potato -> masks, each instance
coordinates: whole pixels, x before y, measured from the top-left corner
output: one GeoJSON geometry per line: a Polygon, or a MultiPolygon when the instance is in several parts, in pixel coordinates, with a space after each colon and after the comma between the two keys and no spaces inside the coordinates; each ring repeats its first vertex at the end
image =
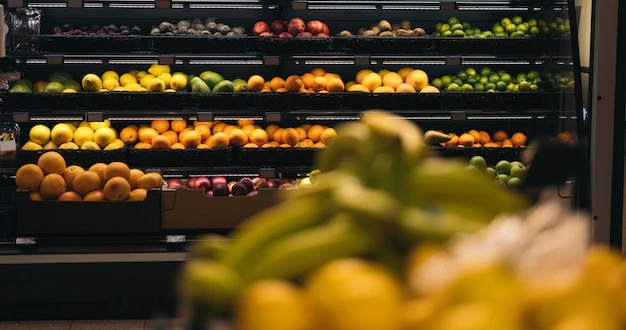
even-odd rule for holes
{"type": "Polygon", "coordinates": [[[394,36],[392,32],[390,31],[386,31],[382,32],[377,36],[382,37],[390,37],[394,36]]]}
{"type": "Polygon", "coordinates": [[[426,34],[425,30],[421,28],[417,28],[413,30],[413,35],[416,36],[425,36],[426,34]]]}
{"type": "Polygon", "coordinates": [[[381,31],[379,32],[390,31],[392,30],[392,27],[390,23],[386,20],[381,20],[378,24],[378,29],[381,31]]]}
{"type": "Polygon", "coordinates": [[[375,37],[376,35],[376,33],[375,32],[371,30],[368,30],[363,33],[363,36],[368,37],[375,37]]]}
{"type": "Polygon", "coordinates": [[[397,36],[413,36],[414,34],[413,30],[399,29],[397,32],[397,36]]]}
{"type": "Polygon", "coordinates": [[[362,35],[368,30],[365,28],[360,28],[357,32],[358,35],[362,35]]]}
{"type": "Polygon", "coordinates": [[[372,31],[377,35],[381,33],[379,32],[383,31],[377,26],[374,27],[370,30],[372,31]]]}
{"type": "Polygon", "coordinates": [[[400,24],[400,28],[406,30],[411,30],[411,22],[407,20],[403,20],[400,24]]]}
{"type": "Polygon", "coordinates": [[[352,35],[350,31],[344,30],[340,32],[339,35],[340,36],[350,36],[352,35]]]}

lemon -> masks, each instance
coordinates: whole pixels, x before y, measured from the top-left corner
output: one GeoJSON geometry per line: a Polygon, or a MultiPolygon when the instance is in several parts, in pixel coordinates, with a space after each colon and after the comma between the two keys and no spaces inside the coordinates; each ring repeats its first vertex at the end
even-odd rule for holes
{"type": "Polygon", "coordinates": [[[167,89],[163,92],[173,93],[171,92],[175,93],[177,91],[173,89],[167,89]]]}
{"type": "Polygon", "coordinates": [[[73,150],[77,150],[80,148],[73,142],[67,142],[62,144],[57,148],[60,149],[73,150]]]}
{"type": "Polygon", "coordinates": [[[136,77],[138,75],[139,71],[137,70],[132,70],[128,73],[136,77]]]}
{"type": "Polygon", "coordinates": [[[397,73],[402,77],[403,81],[407,78],[406,77],[415,69],[408,67],[407,67],[400,69],[397,73]]]}
{"type": "Polygon", "coordinates": [[[158,76],[163,73],[171,73],[171,69],[169,65],[158,65],[154,64],[156,65],[152,65],[148,70],[149,73],[155,76],[158,76]]]}
{"type": "Polygon", "coordinates": [[[136,82],[132,82],[124,86],[124,88],[131,92],[135,92],[142,88],[140,84],[136,82]]]}
{"type": "Polygon", "coordinates": [[[101,89],[97,92],[109,92],[109,90],[105,89],[101,89]]]}
{"type": "Polygon", "coordinates": [[[384,69],[382,71],[381,69],[378,73],[381,78],[385,76],[386,74],[391,72],[390,70],[384,69]]]}
{"type": "Polygon", "coordinates": [[[374,73],[370,73],[363,78],[361,82],[361,85],[365,86],[369,91],[373,91],[379,87],[382,86],[382,79],[379,74],[372,72],[374,73]]]}
{"type": "Polygon", "coordinates": [[[117,92],[128,92],[129,90],[124,87],[120,86],[117,87],[112,91],[117,92]]]}
{"type": "Polygon", "coordinates": [[[58,148],[58,147],[54,142],[50,140],[44,146],[43,144],[43,149],[46,150],[57,150],[58,148]]]}
{"type": "Polygon", "coordinates": [[[77,130],[77,126],[73,123],[69,122],[65,123],[72,129],[72,132],[75,132],[77,130]]]}
{"type": "Polygon", "coordinates": [[[102,89],[102,80],[97,75],[93,74],[88,74],[83,77],[82,82],[82,88],[86,91],[91,91],[93,92],[98,91],[102,89]]]}
{"type": "Polygon", "coordinates": [[[102,150],[116,150],[122,148],[122,146],[120,146],[116,143],[112,143],[108,145],[102,150]]]}
{"type": "Polygon", "coordinates": [[[148,88],[148,86],[152,80],[156,78],[155,76],[151,74],[146,74],[148,75],[143,76],[140,81],[140,85],[143,87],[148,88]]]}
{"type": "Polygon", "coordinates": [[[60,146],[64,143],[72,141],[73,137],[73,132],[70,126],[64,123],[61,123],[54,126],[51,132],[51,138],[54,143],[60,146]]]}
{"type": "Polygon", "coordinates": [[[185,77],[186,81],[188,79],[188,75],[182,72],[174,72],[176,73],[172,73],[172,77],[177,76],[175,75],[180,75],[184,77],[185,77]]]}
{"type": "MultiPolygon", "coordinates": [[[[137,81],[140,81],[144,76],[148,74],[148,72],[146,71],[140,71],[135,74],[135,75],[137,79],[137,81]]],[[[136,71],[135,69],[134,71],[136,71]]]]}
{"type": "Polygon", "coordinates": [[[368,69],[364,69],[360,71],[359,71],[356,76],[356,81],[359,85],[360,84],[364,77],[371,73],[373,73],[373,71],[368,69]]]}
{"type": "Polygon", "coordinates": [[[166,72],[162,73],[157,77],[160,79],[164,82],[165,86],[166,89],[170,87],[170,81],[172,77],[169,73],[164,73],[166,72]]]}
{"type": "Polygon", "coordinates": [[[125,145],[125,144],[121,139],[117,138],[116,139],[112,144],[116,144],[121,147],[124,147],[125,145]]]}
{"type": "Polygon", "coordinates": [[[153,79],[152,79],[146,88],[151,92],[162,92],[165,90],[166,86],[163,80],[159,78],[155,78],[153,79]]]}
{"type": "Polygon", "coordinates": [[[112,71],[106,71],[102,76],[102,81],[104,81],[110,78],[112,78],[119,81],[120,77],[116,72],[112,71]]]}
{"type": "Polygon", "coordinates": [[[90,127],[90,123],[85,120],[84,120],[80,122],[78,126],[79,127],[90,127]]]}
{"type": "Polygon", "coordinates": [[[118,87],[120,87],[120,84],[118,80],[113,78],[108,78],[103,81],[103,88],[108,90],[110,91],[114,90],[118,87]]]}
{"type": "Polygon", "coordinates": [[[34,142],[30,141],[28,141],[23,145],[21,149],[24,150],[41,150],[43,149],[42,146],[34,142]]]}
{"type": "Polygon", "coordinates": [[[77,91],[73,89],[65,89],[61,92],[64,93],[77,93],[77,91]]]}
{"type": "Polygon", "coordinates": [[[148,90],[146,88],[142,87],[141,87],[136,91],[141,92],[148,92],[148,90]]]}
{"type": "Polygon", "coordinates": [[[111,127],[111,124],[109,120],[107,119],[106,119],[102,122],[91,122],[90,121],[89,126],[94,132],[98,129],[102,127],[107,127],[107,128],[111,127]]]}
{"type": "Polygon", "coordinates": [[[102,150],[98,144],[96,142],[92,141],[89,141],[85,143],[81,146],[82,151],[83,150],[102,150]]]}
{"type": "Polygon", "coordinates": [[[182,90],[184,90],[187,86],[187,79],[184,75],[175,74],[170,80],[170,84],[171,88],[177,91],[182,90]]]}
{"type": "Polygon", "coordinates": [[[80,147],[81,147],[87,142],[93,141],[94,132],[91,128],[87,127],[80,127],[74,132],[74,136],[73,141],[80,147]]]}
{"type": "Polygon", "coordinates": [[[36,125],[30,130],[29,135],[30,140],[40,145],[44,145],[49,141],[50,141],[51,134],[50,130],[47,126],[39,124],[40,125],[36,125]]]}
{"type": "Polygon", "coordinates": [[[120,77],[119,81],[121,85],[126,87],[128,85],[133,83],[137,83],[137,78],[133,75],[129,73],[125,73],[120,77]]]}
{"type": "Polygon", "coordinates": [[[110,144],[114,142],[116,138],[115,136],[115,132],[109,127],[100,127],[95,131],[94,136],[94,142],[95,142],[101,147],[105,147],[110,144]]]}

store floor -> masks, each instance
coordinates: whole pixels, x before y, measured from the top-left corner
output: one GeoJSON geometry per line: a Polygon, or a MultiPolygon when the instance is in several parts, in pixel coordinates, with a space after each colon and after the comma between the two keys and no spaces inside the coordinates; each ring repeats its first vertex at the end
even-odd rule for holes
{"type": "Polygon", "coordinates": [[[73,321],[32,321],[10,322],[0,322],[0,330],[173,330],[177,329],[172,320],[77,320],[73,321]]]}

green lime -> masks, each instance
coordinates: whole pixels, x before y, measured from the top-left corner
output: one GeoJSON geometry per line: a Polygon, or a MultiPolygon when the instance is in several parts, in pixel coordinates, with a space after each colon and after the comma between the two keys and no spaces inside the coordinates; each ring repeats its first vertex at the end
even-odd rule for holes
{"type": "Polygon", "coordinates": [[[532,81],[533,84],[538,86],[541,87],[543,86],[543,80],[541,78],[537,78],[532,81]]]}
{"type": "Polygon", "coordinates": [[[487,31],[483,32],[483,35],[488,38],[490,38],[494,36],[494,34],[490,31],[487,31]]]}
{"type": "Polygon", "coordinates": [[[487,92],[489,93],[491,93],[498,92],[494,89],[488,89],[487,92]]]}
{"type": "Polygon", "coordinates": [[[473,29],[469,28],[471,29],[467,29],[463,32],[467,33],[465,34],[470,36],[474,34],[474,29],[473,29]]]}
{"type": "Polygon", "coordinates": [[[466,22],[462,22],[463,30],[465,30],[471,28],[471,27],[470,23],[466,22]]]}
{"type": "Polygon", "coordinates": [[[530,30],[530,34],[533,35],[539,35],[540,33],[540,29],[537,27],[531,27],[530,30]]]}
{"type": "Polygon", "coordinates": [[[485,89],[488,90],[495,90],[496,88],[496,84],[491,82],[490,82],[486,84],[485,85],[485,89]]]}
{"type": "Polygon", "coordinates": [[[539,91],[540,89],[540,87],[538,85],[534,84],[533,83],[530,87],[531,91],[539,91]]]}
{"type": "Polygon", "coordinates": [[[548,25],[549,30],[554,33],[555,32],[559,31],[559,29],[558,24],[554,22],[550,22],[548,25]]]}
{"type": "Polygon", "coordinates": [[[471,85],[473,86],[477,84],[478,82],[478,80],[474,77],[469,77],[466,82],[466,83],[471,85]]]}
{"type": "Polygon", "coordinates": [[[530,19],[526,22],[532,27],[537,27],[538,24],[536,20],[534,19],[530,19]]]}
{"type": "Polygon", "coordinates": [[[510,37],[515,38],[520,38],[525,37],[526,34],[524,32],[520,31],[516,31],[516,32],[511,33],[510,37]]]}
{"type": "Polygon", "coordinates": [[[562,75],[560,73],[556,73],[552,75],[552,79],[554,79],[556,81],[560,81],[562,79],[562,75]]]}
{"type": "Polygon", "coordinates": [[[488,77],[492,75],[493,74],[493,70],[488,67],[483,67],[480,72],[481,76],[485,76],[488,77]]]}
{"type": "Polygon", "coordinates": [[[564,25],[559,25],[559,29],[562,34],[564,34],[568,32],[570,32],[570,28],[564,25]]]}
{"type": "Polygon", "coordinates": [[[555,20],[555,22],[559,24],[563,24],[564,22],[563,18],[559,17],[556,17],[555,20]]]}
{"type": "Polygon", "coordinates": [[[474,91],[474,87],[472,85],[468,84],[464,84],[461,88],[461,91],[464,92],[472,92],[474,91]]]}
{"type": "Polygon", "coordinates": [[[473,68],[468,68],[464,71],[466,72],[468,76],[475,76],[477,75],[477,71],[473,68]]]}
{"type": "Polygon", "coordinates": [[[515,86],[515,84],[513,83],[509,83],[507,86],[506,90],[510,92],[513,91],[513,90],[515,86]]]}
{"type": "Polygon", "coordinates": [[[464,31],[460,30],[456,30],[453,32],[453,36],[456,37],[465,37],[466,35],[466,33],[464,31]]]}
{"type": "Polygon", "coordinates": [[[530,80],[534,80],[538,78],[539,78],[539,72],[537,71],[531,71],[529,72],[528,73],[527,78],[530,80]]]}
{"type": "Polygon", "coordinates": [[[502,24],[500,22],[496,22],[498,23],[493,24],[492,29],[496,28],[497,27],[502,27],[502,24]]]}
{"type": "Polygon", "coordinates": [[[522,24],[521,24],[517,26],[517,30],[522,32],[526,34],[527,33],[529,32],[529,28],[522,24]]]}
{"type": "Polygon", "coordinates": [[[488,38],[488,37],[485,33],[482,33],[476,37],[480,38],[488,38]]]}
{"type": "Polygon", "coordinates": [[[543,79],[550,79],[552,77],[552,73],[548,71],[542,71],[541,74],[540,74],[543,79]]]}
{"type": "Polygon", "coordinates": [[[484,76],[480,78],[478,82],[482,84],[486,84],[489,83],[489,78],[486,76],[484,76]]]}
{"type": "Polygon", "coordinates": [[[463,28],[462,24],[458,23],[452,25],[451,26],[450,30],[454,32],[454,31],[459,30],[463,30],[463,28]]]}
{"type": "Polygon", "coordinates": [[[482,32],[483,31],[478,28],[473,28],[475,36],[477,34],[481,34],[482,32]]]}
{"type": "Polygon", "coordinates": [[[531,84],[527,81],[523,81],[519,83],[519,90],[523,92],[527,92],[531,90],[531,84]]]}
{"type": "Polygon", "coordinates": [[[517,31],[517,26],[514,24],[510,23],[505,26],[505,32],[508,33],[513,33],[517,31]]]}
{"type": "Polygon", "coordinates": [[[500,33],[495,33],[494,37],[501,38],[505,38],[509,36],[507,34],[503,32],[498,32],[500,33]]]}
{"type": "Polygon", "coordinates": [[[516,77],[516,82],[520,83],[519,82],[528,80],[528,76],[524,73],[519,73],[516,77]]]}
{"type": "Polygon", "coordinates": [[[517,25],[521,24],[523,23],[523,19],[519,16],[514,16],[512,19],[512,23],[516,24],[517,25]]]}
{"type": "Polygon", "coordinates": [[[441,32],[441,29],[443,25],[443,23],[439,22],[441,23],[437,23],[435,27],[435,31],[440,32],[441,32]]]}
{"type": "Polygon", "coordinates": [[[519,84],[516,84],[513,89],[512,92],[518,92],[520,91],[519,84]]]}
{"type": "Polygon", "coordinates": [[[448,37],[452,36],[453,32],[452,34],[452,31],[448,30],[442,33],[442,37],[448,37]]]}
{"type": "Polygon", "coordinates": [[[459,71],[461,72],[457,73],[457,78],[461,79],[462,81],[466,81],[469,76],[467,72],[465,71],[459,71]]]}
{"type": "Polygon", "coordinates": [[[442,34],[447,31],[450,31],[451,30],[451,26],[448,24],[443,24],[441,27],[440,31],[442,34]]]}
{"type": "Polygon", "coordinates": [[[495,73],[499,75],[500,76],[501,76],[506,73],[504,70],[497,70],[495,73]]]}
{"type": "Polygon", "coordinates": [[[563,93],[567,91],[567,87],[563,85],[559,85],[559,92],[562,92],[563,93]]]}
{"type": "Polygon", "coordinates": [[[500,76],[497,74],[493,74],[489,77],[489,81],[493,83],[496,83],[500,81],[500,76]]]}
{"type": "Polygon", "coordinates": [[[530,25],[528,22],[523,22],[522,25],[523,25],[528,29],[530,29],[531,26],[530,25]]]}
{"type": "Polygon", "coordinates": [[[511,19],[507,18],[503,18],[501,21],[502,26],[505,27],[509,24],[513,23],[512,22],[511,19]]]}
{"type": "Polygon", "coordinates": [[[452,78],[452,83],[456,83],[457,85],[462,86],[464,83],[464,81],[458,78],[454,78],[453,80],[452,78]]]}
{"type": "Polygon", "coordinates": [[[510,74],[506,73],[504,73],[500,76],[500,80],[508,84],[508,83],[512,82],[512,78],[510,74]]]}
{"type": "Polygon", "coordinates": [[[444,87],[446,87],[452,82],[452,78],[451,77],[446,75],[446,76],[441,77],[442,82],[444,87]]]}
{"type": "Polygon", "coordinates": [[[549,35],[550,33],[550,31],[548,27],[546,26],[544,26],[540,28],[540,33],[543,35],[549,35]]]}
{"type": "Polygon", "coordinates": [[[493,33],[504,33],[505,31],[504,27],[500,26],[498,26],[493,28],[493,33]]]}
{"type": "Polygon", "coordinates": [[[505,91],[507,89],[507,85],[508,85],[506,82],[500,81],[498,82],[497,82],[496,86],[497,90],[501,91],[505,91]]]}
{"type": "Polygon", "coordinates": [[[432,86],[433,86],[441,90],[443,86],[443,82],[442,79],[438,78],[436,78],[431,82],[432,86]]]}
{"type": "Polygon", "coordinates": [[[481,83],[478,83],[474,85],[474,91],[477,92],[484,92],[485,90],[485,85],[481,83]]]}
{"type": "Polygon", "coordinates": [[[458,18],[457,18],[453,16],[448,19],[448,24],[453,25],[459,23],[459,22],[458,18]]]}
{"type": "Polygon", "coordinates": [[[439,32],[435,32],[434,35],[436,37],[441,37],[441,33],[439,32]]]}
{"type": "Polygon", "coordinates": [[[459,92],[461,89],[459,85],[455,83],[450,83],[448,87],[447,86],[447,91],[454,92],[459,92]]]}
{"type": "Polygon", "coordinates": [[[545,21],[543,20],[538,20],[537,22],[537,26],[541,28],[542,27],[546,26],[547,25],[545,21]]]}

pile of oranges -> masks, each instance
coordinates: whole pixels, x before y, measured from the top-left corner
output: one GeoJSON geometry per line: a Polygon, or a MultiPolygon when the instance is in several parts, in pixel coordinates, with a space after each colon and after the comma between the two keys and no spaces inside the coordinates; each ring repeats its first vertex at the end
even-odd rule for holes
{"type": "Polygon", "coordinates": [[[202,149],[215,148],[222,148],[230,146],[248,148],[289,148],[293,147],[300,148],[326,148],[326,143],[336,135],[335,129],[318,125],[305,124],[299,127],[282,128],[276,125],[269,125],[265,129],[254,124],[254,120],[240,119],[235,126],[220,121],[208,122],[200,122],[196,121],[190,124],[185,120],[153,120],[150,125],[143,125],[139,127],[132,125],[125,127],[120,133],[120,139],[127,144],[134,144],[135,149],[177,149],[198,148],[202,149]]]}
{"type": "Polygon", "coordinates": [[[440,93],[437,88],[429,85],[429,77],[424,71],[411,68],[404,68],[396,72],[385,70],[377,72],[367,69],[362,70],[358,72],[355,79],[344,84],[340,75],[328,72],[320,68],[316,68],[301,76],[295,75],[289,76],[286,80],[280,77],[274,77],[269,82],[259,75],[252,75],[248,81],[248,90],[255,92],[291,92],[314,93],[350,92],[383,93],[440,93]]]}
{"type": "Polygon", "coordinates": [[[76,165],[67,166],[65,159],[58,152],[50,151],[40,156],[36,164],[27,164],[20,167],[16,173],[16,183],[19,188],[29,191],[31,200],[84,201],[143,201],[147,195],[147,190],[159,188],[163,185],[163,179],[159,173],[145,173],[138,169],[131,169],[123,162],[114,162],[109,164],[99,163],[95,164],[86,170],[76,165]]]}
{"type": "Polygon", "coordinates": [[[467,132],[463,132],[460,136],[454,133],[448,133],[452,140],[441,144],[441,146],[473,147],[501,148],[526,147],[527,138],[523,133],[518,132],[509,137],[507,133],[503,131],[497,131],[491,136],[485,131],[471,130],[467,132]]]}

